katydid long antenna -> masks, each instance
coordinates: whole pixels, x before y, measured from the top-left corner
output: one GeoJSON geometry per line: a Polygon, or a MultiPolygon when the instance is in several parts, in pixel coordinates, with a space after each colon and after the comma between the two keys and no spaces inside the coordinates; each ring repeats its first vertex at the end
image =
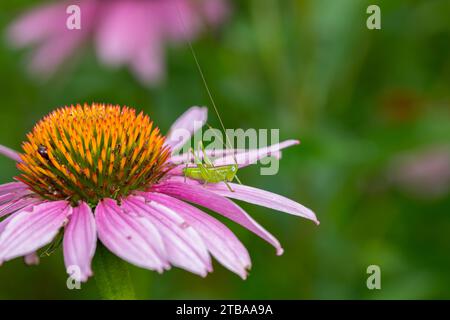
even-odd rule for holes
{"type": "MultiPolygon", "coordinates": [[[[188,45],[192,55],[195,62],[196,67],[200,75],[202,81],[212,105],[219,120],[221,126],[226,136],[226,130],[222,119],[220,115],[214,99],[212,95],[211,91],[207,83],[206,78],[200,64],[195,51],[192,43],[187,36],[186,28],[184,22],[181,11],[177,2],[175,2],[180,24],[184,33],[186,41],[188,45]]],[[[227,136],[227,142],[229,143],[227,136]]]]}
{"type": "MultiPolygon", "coordinates": [[[[215,112],[217,116],[225,136],[226,143],[220,137],[216,135],[216,136],[222,143],[226,148],[227,146],[232,150],[232,146],[231,144],[222,119],[220,115],[214,99],[212,95],[211,91],[206,80],[206,78],[200,64],[192,43],[187,36],[186,28],[184,22],[181,11],[177,2],[175,2],[176,9],[178,14],[179,21],[187,43],[192,55],[195,62],[196,67],[200,75],[202,81],[215,112]]],[[[238,182],[242,184],[237,175],[235,177],[238,182]]],[[[237,163],[235,155],[233,155],[236,163],[237,163]]],[[[208,125],[209,128],[213,129],[209,124],[208,125]]]]}

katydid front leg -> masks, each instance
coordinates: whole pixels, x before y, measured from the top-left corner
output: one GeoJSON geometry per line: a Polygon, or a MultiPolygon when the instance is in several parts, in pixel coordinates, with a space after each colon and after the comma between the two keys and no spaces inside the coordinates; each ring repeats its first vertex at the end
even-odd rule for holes
{"type": "Polygon", "coordinates": [[[224,181],[224,182],[229,190],[231,192],[235,192],[231,187],[227,181],[224,181]]]}
{"type": "Polygon", "coordinates": [[[205,148],[202,142],[203,141],[200,141],[198,146],[199,150],[198,152],[202,151],[203,155],[203,159],[207,167],[214,168],[214,165],[207,155],[205,148]]]}

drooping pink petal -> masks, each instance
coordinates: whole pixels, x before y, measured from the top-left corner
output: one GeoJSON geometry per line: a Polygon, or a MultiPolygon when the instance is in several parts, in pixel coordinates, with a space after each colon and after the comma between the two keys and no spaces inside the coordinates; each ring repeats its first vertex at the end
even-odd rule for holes
{"type": "MultiPolygon", "coordinates": [[[[5,193],[7,194],[0,195],[0,208],[6,203],[8,204],[12,202],[21,198],[21,197],[14,193],[5,193]]],[[[1,212],[1,208],[0,210],[1,212]]]]}
{"type": "Polygon", "coordinates": [[[186,184],[182,182],[168,181],[153,187],[154,191],[170,195],[174,197],[200,205],[221,214],[226,217],[253,232],[274,246],[278,255],[282,254],[283,250],[278,240],[260,225],[241,208],[230,200],[220,195],[214,193],[200,186],[193,184],[186,184]]]}
{"type": "Polygon", "coordinates": [[[85,202],[81,202],[77,207],[73,208],[69,221],[65,228],[63,242],[64,254],[64,258],[66,269],[72,266],[78,266],[80,273],[73,274],[80,277],[74,280],[85,282],[92,275],[91,262],[94,257],[97,239],[95,221],[92,210],[90,208],[85,202]]]}
{"type": "Polygon", "coordinates": [[[206,276],[208,272],[212,270],[211,261],[206,247],[201,237],[179,214],[167,207],[154,202],[147,202],[143,197],[129,196],[123,203],[123,207],[128,209],[129,211],[144,215],[154,223],[160,231],[167,251],[167,256],[172,265],[185,269],[201,276],[206,276]]]}
{"type": "Polygon", "coordinates": [[[29,211],[36,205],[44,202],[43,200],[35,197],[25,197],[14,200],[13,200],[0,206],[0,217],[2,217],[20,210],[23,211],[29,211]]]}
{"type": "MultiPolygon", "coordinates": [[[[47,76],[53,74],[56,70],[76,49],[84,38],[84,34],[67,34],[66,36],[63,35],[51,38],[41,44],[33,53],[31,57],[30,66],[29,64],[30,71],[41,76],[47,76]]],[[[68,33],[71,31],[67,30],[68,33]]]]}
{"type": "Polygon", "coordinates": [[[35,197],[32,197],[33,193],[25,184],[21,183],[7,183],[9,184],[0,185],[0,217],[13,212],[22,208],[26,205],[27,201],[31,204],[37,202],[35,197]],[[22,206],[20,205],[25,204],[22,206]]]}
{"type": "Polygon", "coordinates": [[[5,156],[13,160],[13,161],[20,162],[22,161],[20,157],[19,153],[14,150],[2,145],[0,145],[0,154],[5,156]]]}
{"type": "Polygon", "coordinates": [[[129,62],[134,58],[136,50],[141,49],[141,42],[147,40],[142,37],[147,35],[143,32],[159,33],[156,29],[160,28],[152,13],[147,12],[146,7],[146,1],[114,1],[103,7],[102,18],[99,22],[95,35],[97,48],[97,53],[102,61],[110,65],[117,66],[129,62]]]}
{"type": "Polygon", "coordinates": [[[40,261],[40,259],[36,252],[31,252],[33,253],[27,254],[24,258],[24,262],[28,265],[38,265],[40,261]]]}
{"type": "Polygon", "coordinates": [[[187,203],[164,194],[152,192],[144,192],[140,194],[148,200],[154,201],[163,205],[178,213],[190,225],[199,233],[208,249],[215,258],[225,267],[239,275],[244,279],[247,277],[247,271],[251,266],[250,258],[247,250],[232,232],[224,225],[216,219],[187,203]]]}
{"type": "Polygon", "coordinates": [[[319,224],[315,214],[311,210],[296,202],[280,195],[267,191],[249,186],[232,183],[228,184],[234,192],[230,191],[224,183],[216,183],[214,184],[209,184],[205,185],[205,188],[217,194],[227,197],[270,208],[279,211],[288,213],[293,215],[300,216],[313,221],[317,224],[319,224]]]}
{"type": "Polygon", "coordinates": [[[195,132],[205,125],[207,118],[207,108],[194,106],[189,109],[178,118],[174,123],[170,129],[166,137],[166,144],[170,146],[174,152],[181,148],[191,137],[195,132]]]}
{"type": "Polygon", "coordinates": [[[53,73],[76,49],[92,30],[93,25],[96,21],[95,16],[98,4],[97,1],[86,0],[76,3],[80,8],[81,29],[69,30],[67,26],[68,13],[66,11],[68,7],[67,3],[47,5],[33,9],[13,23],[9,29],[9,34],[10,42],[19,47],[36,43],[36,51],[31,55],[30,70],[40,76],[47,76],[53,73]]]}
{"type": "Polygon", "coordinates": [[[126,64],[141,81],[146,84],[153,84],[163,78],[165,67],[163,49],[169,44],[180,44],[185,45],[187,40],[193,40],[206,26],[206,22],[215,25],[223,21],[227,12],[224,0],[191,1],[187,0],[168,0],[148,1],[124,0],[116,1],[80,0],[73,3],[81,8],[81,29],[70,30],[65,25],[70,14],[66,11],[70,3],[66,2],[46,5],[34,8],[17,19],[8,29],[10,42],[18,47],[36,44],[37,50],[32,62],[32,70],[48,75],[56,69],[72,52],[76,52],[81,43],[80,39],[92,38],[101,62],[114,66],[126,64]],[[47,54],[49,59],[44,60],[47,54]]]}
{"type": "Polygon", "coordinates": [[[66,11],[67,5],[62,3],[57,4],[50,4],[34,8],[17,19],[8,29],[9,40],[15,45],[20,47],[44,40],[65,27],[67,18],[66,11]]]}
{"type": "Polygon", "coordinates": [[[199,32],[202,26],[201,8],[195,6],[199,3],[195,4],[190,1],[182,0],[171,0],[167,1],[160,1],[158,4],[162,18],[165,23],[163,24],[164,28],[163,30],[165,37],[169,39],[173,42],[177,42],[186,43],[194,38],[199,32]]]}
{"type": "Polygon", "coordinates": [[[0,263],[14,258],[32,253],[50,242],[57,234],[59,230],[67,220],[67,216],[71,213],[72,209],[67,201],[53,201],[44,203],[34,206],[32,211],[22,211],[14,214],[7,219],[7,223],[2,226],[0,236],[0,263]]]}
{"type": "Polygon", "coordinates": [[[116,66],[128,64],[139,80],[145,84],[153,84],[161,80],[164,75],[164,62],[163,37],[161,28],[162,18],[159,14],[159,3],[151,1],[142,1],[133,2],[117,1],[109,5],[105,10],[104,17],[99,23],[96,36],[97,52],[100,58],[106,63],[112,66],[116,66]]]}
{"type": "Polygon", "coordinates": [[[134,52],[134,58],[129,61],[131,69],[137,78],[139,80],[144,84],[149,85],[153,85],[165,79],[165,56],[159,39],[155,36],[149,34],[144,37],[145,41],[142,43],[140,48],[134,52]]]}
{"type": "Polygon", "coordinates": [[[12,183],[8,183],[0,185],[0,195],[6,194],[7,193],[24,191],[24,190],[28,189],[28,186],[21,182],[10,182],[12,183]]]}
{"type": "Polygon", "coordinates": [[[104,199],[96,206],[95,217],[97,227],[98,237],[109,250],[121,258],[137,266],[160,272],[171,267],[166,260],[166,255],[165,250],[161,236],[158,230],[147,218],[125,213],[117,204],[113,199],[104,199]]]}

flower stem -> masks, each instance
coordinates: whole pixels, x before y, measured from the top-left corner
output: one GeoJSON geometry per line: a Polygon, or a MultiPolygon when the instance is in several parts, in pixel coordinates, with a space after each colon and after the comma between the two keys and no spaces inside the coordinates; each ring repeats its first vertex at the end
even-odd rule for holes
{"type": "Polygon", "coordinates": [[[94,272],[95,276],[94,276],[100,296],[104,299],[113,300],[126,300],[135,299],[135,292],[132,283],[127,263],[114,255],[99,242],[98,245],[93,263],[94,272]]]}

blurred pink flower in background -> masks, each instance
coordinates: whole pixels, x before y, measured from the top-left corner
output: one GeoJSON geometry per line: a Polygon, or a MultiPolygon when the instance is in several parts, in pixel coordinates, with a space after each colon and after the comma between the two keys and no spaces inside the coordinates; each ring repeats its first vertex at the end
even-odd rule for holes
{"type": "Polygon", "coordinates": [[[402,154],[393,160],[391,167],[389,171],[391,179],[394,183],[404,190],[412,194],[423,198],[438,197],[445,195],[450,191],[450,149],[446,146],[432,146],[406,154],[402,154]]]}
{"type": "Polygon", "coordinates": [[[84,41],[92,39],[99,59],[105,64],[112,67],[127,66],[143,84],[154,85],[163,79],[165,74],[164,50],[167,45],[179,43],[184,44],[196,38],[208,25],[215,26],[223,22],[229,13],[226,0],[82,0],[58,2],[37,7],[24,14],[11,24],[8,29],[8,38],[15,47],[35,46],[30,63],[30,70],[41,77],[50,75],[74,54],[79,50],[84,41]],[[66,24],[70,14],[66,12],[68,5],[79,5],[81,13],[81,29],[68,30],[66,24]]]}

